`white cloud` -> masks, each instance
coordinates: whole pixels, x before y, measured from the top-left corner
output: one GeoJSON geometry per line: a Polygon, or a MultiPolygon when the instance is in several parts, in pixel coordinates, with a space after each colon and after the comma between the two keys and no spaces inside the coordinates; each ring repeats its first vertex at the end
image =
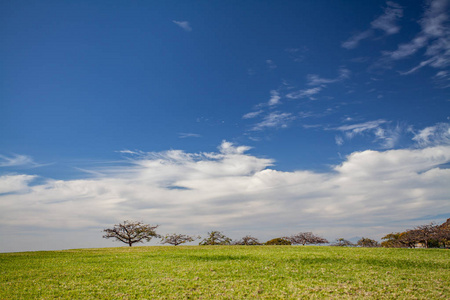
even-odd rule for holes
{"type": "Polygon", "coordinates": [[[194,138],[198,138],[202,136],[200,134],[192,133],[179,133],[179,138],[189,138],[193,137],[194,138]]]}
{"type": "Polygon", "coordinates": [[[269,69],[273,69],[277,68],[277,65],[271,60],[266,60],[266,63],[269,68],[269,69]]]}
{"type": "Polygon", "coordinates": [[[339,71],[339,76],[335,78],[331,79],[322,78],[318,75],[314,74],[311,74],[307,75],[307,77],[308,85],[315,86],[319,85],[321,86],[325,84],[333,83],[341,81],[346,79],[350,77],[351,71],[347,69],[343,68],[342,67],[339,71]]]}
{"type": "Polygon", "coordinates": [[[5,176],[0,176],[0,194],[9,193],[25,192],[28,191],[28,184],[37,177],[33,175],[3,175],[5,176]]]}
{"type": "Polygon", "coordinates": [[[298,90],[287,94],[286,98],[292,99],[309,98],[312,100],[316,100],[313,96],[317,94],[325,88],[326,88],[328,84],[339,82],[344,80],[350,77],[351,71],[345,68],[339,68],[339,75],[335,78],[330,79],[326,78],[323,78],[318,75],[314,74],[307,74],[307,85],[314,86],[311,88],[298,90]]]}
{"type": "Polygon", "coordinates": [[[187,153],[177,150],[149,154],[131,159],[129,165],[113,166],[101,169],[103,175],[93,179],[65,180],[49,180],[40,184],[31,186],[26,184],[33,178],[22,177],[12,178],[0,177],[0,186],[11,186],[9,182],[16,181],[13,193],[0,195],[0,208],[2,212],[0,238],[8,237],[9,245],[1,244],[0,251],[31,250],[38,246],[31,242],[19,249],[13,248],[27,238],[42,232],[40,249],[59,249],[68,247],[65,240],[58,240],[62,229],[80,237],[70,243],[70,247],[90,246],[115,246],[101,237],[101,229],[127,219],[138,220],[161,225],[158,233],[181,232],[191,234],[201,234],[214,229],[221,230],[233,238],[238,238],[245,234],[252,234],[263,240],[304,230],[311,230],[331,239],[338,237],[367,236],[378,238],[387,233],[405,229],[418,224],[415,219],[450,212],[449,194],[450,170],[439,166],[450,162],[450,146],[438,146],[416,150],[364,151],[351,154],[342,163],[323,173],[301,170],[290,172],[278,171],[272,168],[273,160],[245,154],[249,147],[237,147],[228,142],[223,142],[216,153],[187,153]],[[9,234],[12,230],[18,232],[28,227],[33,229],[32,233],[9,234]],[[84,244],[83,240],[89,240],[90,244],[84,244]]]}
{"type": "Polygon", "coordinates": [[[260,110],[259,111],[251,112],[246,114],[241,118],[246,119],[251,119],[257,117],[259,115],[264,111],[260,110]]]}
{"type": "MultiPolygon", "coordinates": [[[[374,142],[377,142],[383,148],[387,149],[394,148],[398,143],[403,133],[411,131],[410,127],[403,125],[398,124],[395,126],[390,126],[390,122],[382,119],[366,122],[340,126],[341,127],[332,128],[332,130],[342,131],[346,139],[350,140],[357,136],[364,135],[372,137],[374,142]]],[[[336,145],[341,145],[345,142],[342,136],[335,137],[336,145]]]]}
{"type": "Polygon", "coordinates": [[[371,28],[364,31],[356,34],[351,37],[346,41],[341,44],[342,47],[348,49],[353,49],[357,47],[361,41],[370,37],[374,34],[376,29],[384,31],[388,35],[396,34],[400,31],[400,27],[395,22],[403,16],[403,11],[402,7],[394,2],[388,1],[383,15],[380,16],[371,22],[371,28]]]}
{"type": "Polygon", "coordinates": [[[291,113],[272,112],[268,115],[264,117],[263,121],[253,126],[252,130],[257,131],[262,130],[268,128],[285,128],[287,127],[289,122],[294,119],[294,118],[291,113]]]}
{"type": "Polygon", "coordinates": [[[434,126],[427,127],[419,131],[413,138],[413,139],[419,146],[424,147],[436,145],[450,145],[450,123],[439,123],[434,126]]]}
{"type": "Polygon", "coordinates": [[[385,120],[379,119],[381,120],[369,121],[367,122],[348,125],[344,125],[336,128],[334,129],[342,131],[346,133],[347,137],[351,138],[356,135],[361,134],[367,131],[371,131],[375,129],[378,129],[381,124],[387,123],[387,121],[385,120]]]}
{"type": "Polygon", "coordinates": [[[385,58],[392,60],[398,60],[407,58],[416,53],[424,47],[427,49],[424,54],[426,58],[416,66],[405,72],[400,73],[406,75],[410,74],[426,66],[430,66],[436,68],[444,68],[450,66],[450,27],[448,22],[449,18],[448,11],[450,0],[434,0],[429,2],[429,6],[426,10],[423,17],[419,22],[422,29],[409,43],[399,45],[397,49],[393,51],[388,51],[384,52],[385,58]]]}
{"type": "Polygon", "coordinates": [[[371,30],[367,30],[360,33],[356,34],[351,37],[346,41],[341,44],[342,47],[348,49],[352,49],[356,48],[359,44],[360,41],[365,39],[368,38],[373,35],[373,31],[371,30]]]}
{"type": "Polygon", "coordinates": [[[403,10],[400,5],[393,2],[388,1],[387,3],[388,7],[385,9],[385,13],[381,16],[371,22],[371,27],[375,29],[379,29],[385,31],[386,34],[390,35],[400,32],[400,27],[396,23],[397,19],[401,18],[403,15],[403,10]]]}
{"type": "Polygon", "coordinates": [[[323,88],[321,87],[315,87],[313,88],[307,89],[303,89],[298,91],[292,92],[286,95],[287,98],[292,99],[296,99],[308,97],[310,98],[314,95],[320,92],[323,88]]]}
{"type": "Polygon", "coordinates": [[[270,92],[271,96],[270,101],[269,99],[268,105],[271,106],[275,105],[280,104],[280,100],[281,98],[278,91],[274,90],[271,90],[270,92]]]}
{"type": "Polygon", "coordinates": [[[344,143],[344,141],[342,137],[340,136],[335,136],[335,142],[338,146],[342,146],[344,143]]]}
{"type": "Polygon", "coordinates": [[[0,155],[0,167],[6,167],[23,166],[36,165],[36,164],[31,157],[24,155],[14,155],[11,157],[0,155]]]}
{"type": "Polygon", "coordinates": [[[185,21],[177,21],[173,20],[173,24],[174,23],[180,27],[184,30],[188,32],[191,32],[192,30],[191,26],[190,26],[189,22],[185,21]]]}
{"type": "Polygon", "coordinates": [[[450,72],[448,71],[440,71],[436,73],[436,74],[433,78],[437,86],[441,88],[446,88],[450,87],[450,72]]]}

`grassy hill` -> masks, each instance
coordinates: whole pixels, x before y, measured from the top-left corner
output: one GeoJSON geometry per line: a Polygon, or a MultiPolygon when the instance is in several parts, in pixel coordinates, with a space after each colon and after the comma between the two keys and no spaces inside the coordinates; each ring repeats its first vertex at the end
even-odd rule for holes
{"type": "Polygon", "coordinates": [[[244,299],[348,298],[425,299],[448,299],[450,292],[450,251],[438,249],[409,249],[267,246],[180,246],[176,247],[131,247],[14,253],[0,253],[0,299],[212,299],[244,299]]]}

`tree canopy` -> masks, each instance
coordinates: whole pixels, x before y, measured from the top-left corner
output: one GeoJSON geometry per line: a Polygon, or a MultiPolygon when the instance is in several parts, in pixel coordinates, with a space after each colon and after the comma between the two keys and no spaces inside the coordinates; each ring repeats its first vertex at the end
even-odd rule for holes
{"type": "Polygon", "coordinates": [[[116,225],[112,228],[103,230],[106,234],[102,237],[107,239],[112,238],[127,244],[131,247],[135,243],[142,243],[145,241],[149,242],[153,237],[161,237],[154,231],[159,225],[153,226],[149,225],[142,222],[130,221],[125,221],[116,225]]]}
{"type": "Polygon", "coordinates": [[[261,245],[261,244],[258,239],[249,235],[245,236],[239,240],[233,243],[235,245],[247,245],[245,246],[252,245],[261,245]]]}
{"type": "Polygon", "coordinates": [[[300,232],[299,234],[293,235],[289,237],[285,237],[284,239],[289,240],[292,244],[297,245],[317,244],[321,244],[328,243],[328,242],[329,241],[324,238],[315,235],[311,232],[300,232]]]}
{"type": "Polygon", "coordinates": [[[207,237],[200,242],[199,245],[230,245],[232,241],[232,239],[226,236],[222,233],[218,231],[212,231],[210,232],[209,232],[207,237]]]}
{"type": "Polygon", "coordinates": [[[201,238],[199,237],[192,236],[181,234],[177,234],[173,233],[175,234],[168,234],[162,238],[161,243],[164,244],[170,244],[176,246],[185,243],[194,241],[196,239],[201,238]]]}

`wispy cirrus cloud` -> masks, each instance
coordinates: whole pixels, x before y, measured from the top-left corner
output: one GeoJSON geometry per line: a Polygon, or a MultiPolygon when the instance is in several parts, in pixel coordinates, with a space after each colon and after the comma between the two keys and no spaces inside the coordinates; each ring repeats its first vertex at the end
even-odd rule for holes
{"type": "Polygon", "coordinates": [[[200,138],[201,136],[200,134],[194,133],[180,133],[178,134],[179,138],[200,138]]]}
{"type": "Polygon", "coordinates": [[[274,61],[269,59],[267,60],[266,61],[267,67],[270,69],[276,69],[277,67],[277,66],[274,62],[274,61]]]}
{"type": "Polygon", "coordinates": [[[69,180],[58,180],[48,179],[38,184],[30,185],[32,178],[27,175],[0,176],[0,191],[7,189],[10,193],[0,194],[0,208],[2,212],[0,227],[9,229],[0,233],[0,240],[7,238],[10,242],[0,244],[0,251],[18,251],[42,249],[54,249],[110,246],[110,242],[99,238],[100,230],[126,219],[141,220],[154,224],[159,224],[158,233],[177,232],[182,229],[186,234],[202,234],[213,229],[221,230],[234,239],[249,233],[265,240],[297,230],[311,230],[330,239],[342,236],[347,237],[361,235],[379,238],[389,232],[418,225],[417,219],[450,211],[450,201],[444,201],[450,193],[450,170],[439,166],[450,162],[450,146],[437,146],[414,150],[410,149],[354,152],[326,172],[303,170],[284,172],[275,169],[273,160],[248,154],[249,147],[240,146],[224,141],[217,152],[199,153],[187,153],[178,149],[156,153],[144,153],[138,157],[133,156],[119,166],[103,167],[96,178],[69,180]],[[29,242],[21,248],[16,248],[24,238],[34,241],[39,232],[39,246],[29,242]],[[32,233],[23,232],[19,235],[8,234],[12,230],[18,230],[25,227],[33,227],[32,233]],[[61,238],[70,229],[72,235],[80,238],[70,240],[61,238]],[[283,215],[283,222],[269,216],[283,215]]]}
{"type": "Polygon", "coordinates": [[[252,131],[258,131],[269,128],[284,128],[288,127],[289,122],[296,118],[290,113],[276,112],[272,112],[265,116],[262,121],[256,124],[252,127],[252,131]]]}
{"type": "Polygon", "coordinates": [[[357,136],[362,136],[366,135],[371,136],[374,142],[378,142],[381,148],[390,149],[395,147],[398,143],[400,139],[405,132],[410,132],[411,130],[410,126],[402,125],[398,124],[393,127],[388,121],[381,119],[377,120],[360,123],[345,125],[333,128],[331,129],[334,130],[340,131],[343,133],[343,137],[339,135],[335,137],[335,141],[338,146],[342,146],[345,142],[344,138],[347,140],[351,140],[357,136]]]}
{"type": "Polygon", "coordinates": [[[426,49],[424,54],[425,58],[416,66],[405,72],[401,72],[402,75],[408,75],[426,66],[430,66],[436,68],[444,68],[450,66],[450,34],[449,13],[450,0],[433,0],[428,2],[430,6],[425,10],[423,18],[418,22],[421,26],[421,30],[410,42],[399,45],[397,49],[393,51],[383,51],[384,59],[389,61],[393,61],[407,58],[415,54],[424,47],[426,49]]]}
{"type": "Polygon", "coordinates": [[[345,68],[340,68],[338,77],[332,78],[324,78],[316,74],[307,74],[307,85],[312,86],[311,88],[303,89],[291,92],[286,95],[286,98],[293,99],[310,98],[311,100],[315,100],[314,96],[320,92],[330,84],[340,82],[350,77],[351,71],[345,68]]]}
{"type": "Polygon", "coordinates": [[[25,155],[14,154],[10,156],[0,155],[0,167],[39,167],[48,165],[49,164],[44,164],[36,163],[33,159],[32,157],[25,155]]]}
{"type": "Polygon", "coordinates": [[[334,129],[344,132],[345,132],[346,136],[350,138],[354,137],[356,135],[361,134],[365,132],[374,130],[379,128],[380,125],[383,124],[387,123],[388,121],[381,119],[378,120],[365,122],[364,123],[360,123],[340,126],[334,129]]]}
{"type": "Polygon", "coordinates": [[[340,70],[339,68],[339,73],[338,77],[330,79],[320,77],[320,76],[315,74],[311,74],[307,75],[307,79],[308,83],[307,84],[312,86],[321,85],[338,82],[349,78],[351,73],[351,71],[345,68],[341,68],[340,70]]]}
{"type": "Polygon", "coordinates": [[[398,123],[396,125],[390,124],[393,122],[381,119],[379,120],[340,126],[332,128],[326,128],[326,130],[334,130],[341,131],[343,135],[336,135],[335,140],[336,144],[340,146],[344,144],[346,140],[348,141],[358,136],[363,136],[370,137],[383,148],[388,149],[395,148],[401,139],[411,139],[415,144],[415,146],[420,148],[445,145],[450,145],[450,123],[440,123],[418,130],[411,125],[398,123]]]}
{"type": "Polygon", "coordinates": [[[254,108],[258,109],[258,110],[251,112],[248,113],[242,116],[243,119],[252,119],[262,115],[267,107],[272,108],[277,105],[281,104],[281,100],[280,102],[281,97],[279,91],[275,90],[271,90],[270,93],[270,99],[266,102],[260,103],[254,108]]]}
{"type": "Polygon", "coordinates": [[[373,29],[379,29],[384,31],[388,35],[396,34],[400,31],[400,27],[396,24],[397,20],[403,17],[403,10],[400,5],[396,3],[391,1],[387,1],[387,6],[384,11],[384,14],[379,17],[370,23],[373,29]]]}
{"type": "Polygon", "coordinates": [[[371,27],[364,31],[356,34],[351,37],[346,41],[341,44],[342,47],[348,49],[353,49],[357,47],[361,41],[370,37],[374,35],[376,30],[382,30],[387,35],[397,34],[400,30],[400,28],[397,24],[397,20],[403,16],[403,10],[401,6],[394,2],[388,1],[386,4],[387,6],[384,11],[384,14],[380,16],[371,22],[371,27]]]}
{"type": "Polygon", "coordinates": [[[424,147],[439,145],[450,145],[450,123],[439,123],[435,125],[427,127],[417,132],[413,138],[413,139],[419,146],[424,147]]]}
{"type": "Polygon", "coordinates": [[[304,89],[289,93],[286,96],[286,98],[293,99],[298,99],[307,97],[313,100],[314,100],[313,96],[319,93],[323,88],[321,87],[313,87],[315,88],[304,89]]]}
{"type": "Polygon", "coordinates": [[[373,31],[371,30],[368,30],[364,31],[354,35],[346,41],[341,44],[342,47],[348,49],[353,49],[357,47],[361,41],[370,37],[373,35],[373,31]]]}
{"type": "Polygon", "coordinates": [[[280,104],[280,100],[281,98],[279,92],[275,90],[271,90],[270,92],[271,96],[269,101],[268,104],[270,106],[276,105],[280,104]]]}
{"type": "Polygon", "coordinates": [[[33,159],[31,157],[24,155],[17,155],[9,156],[0,155],[0,167],[9,167],[16,166],[33,165],[34,163],[33,159]]]}
{"type": "Polygon", "coordinates": [[[172,22],[177,25],[181,28],[187,32],[191,32],[192,30],[192,29],[189,22],[187,21],[177,21],[173,20],[172,22]]]}
{"type": "Polygon", "coordinates": [[[250,119],[254,118],[258,116],[262,113],[263,113],[263,110],[257,110],[259,111],[250,112],[242,116],[244,117],[241,118],[246,119],[250,119]]]}
{"type": "Polygon", "coordinates": [[[433,79],[438,87],[441,88],[446,88],[450,87],[450,72],[448,71],[440,71],[439,70],[433,78],[433,79]]]}

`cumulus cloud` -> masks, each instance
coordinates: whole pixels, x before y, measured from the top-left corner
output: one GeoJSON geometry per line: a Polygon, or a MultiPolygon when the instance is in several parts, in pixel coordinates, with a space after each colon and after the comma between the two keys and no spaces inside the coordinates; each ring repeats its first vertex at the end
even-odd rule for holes
{"type": "Polygon", "coordinates": [[[184,30],[191,33],[192,29],[189,22],[185,21],[177,21],[173,20],[173,24],[174,23],[184,30]]]}
{"type": "Polygon", "coordinates": [[[3,175],[5,176],[0,176],[0,194],[13,193],[27,192],[28,190],[28,184],[36,178],[36,176],[32,175],[3,175]]]}
{"type": "MultiPolygon", "coordinates": [[[[127,159],[128,165],[104,167],[96,178],[72,180],[50,180],[31,186],[29,175],[0,176],[0,187],[13,186],[8,193],[0,195],[0,208],[2,212],[0,227],[18,230],[27,226],[34,228],[34,234],[40,230],[52,232],[54,236],[63,229],[76,233],[83,240],[98,240],[97,245],[111,245],[101,240],[101,229],[126,219],[141,220],[161,225],[160,232],[181,232],[200,234],[213,229],[222,230],[235,239],[249,232],[263,240],[303,230],[310,230],[328,237],[364,235],[377,238],[386,233],[416,225],[414,219],[450,212],[449,194],[450,170],[440,166],[450,162],[450,146],[437,146],[413,150],[365,151],[352,153],[339,164],[322,173],[304,170],[285,172],[274,169],[272,159],[258,157],[247,154],[249,147],[240,146],[224,141],[217,152],[207,153],[188,153],[178,150],[155,153],[147,153],[127,159]]],[[[65,248],[65,243],[49,237],[47,243],[55,248],[65,248]]],[[[24,233],[19,236],[7,236],[13,246],[14,241],[27,237],[24,233]]],[[[0,234],[2,241],[8,233],[2,230],[0,234]]],[[[80,246],[75,242],[72,247],[80,246]]]]}

